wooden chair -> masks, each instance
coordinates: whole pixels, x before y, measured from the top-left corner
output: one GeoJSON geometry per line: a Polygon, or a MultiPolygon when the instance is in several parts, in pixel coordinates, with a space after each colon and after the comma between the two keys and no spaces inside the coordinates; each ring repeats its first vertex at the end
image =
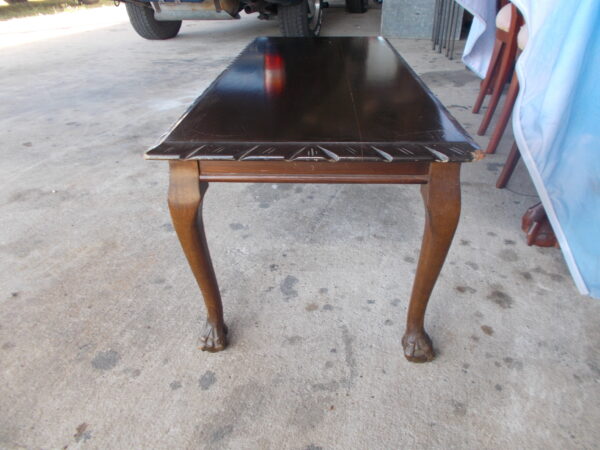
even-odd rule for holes
{"type": "MultiPolygon", "coordinates": [[[[511,81],[499,119],[490,138],[486,151],[486,153],[494,153],[502,137],[512,113],[513,108],[519,91],[519,82],[516,73],[514,71],[511,81]]],[[[517,38],[517,49],[516,58],[517,60],[528,41],[528,31],[527,26],[525,23],[520,29],[517,38]]]]}
{"type": "Polygon", "coordinates": [[[480,91],[473,108],[473,113],[478,113],[482,105],[486,95],[491,92],[491,96],[488,108],[477,133],[479,135],[483,135],[486,131],[501,96],[503,88],[506,83],[514,64],[517,48],[517,35],[523,20],[516,7],[512,4],[507,4],[501,8],[496,17],[496,39],[490,63],[485,77],[481,85],[480,91]]]}
{"type": "MultiPolygon", "coordinates": [[[[502,137],[504,131],[511,116],[514,105],[519,89],[519,84],[516,72],[514,72],[501,115],[492,135],[485,153],[494,153],[502,137]]],[[[519,150],[515,142],[514,142],[503,168],[497,180],[496,187],[500,189],[504,188],[512,175],[520,156],[519,150]]],[[[518,57],[527,44],[528,38],[528,30],[526,25],[523,25],[518,35],[518,57]]]]}
{"type": "Polygon", "coordinates": [[[520,158],[519,150],[516,142],[513,142],[513,146],[512,146],[503,168],[497,180],[496,185],[497,189],[501,189],[505,188],[520,158]]]}

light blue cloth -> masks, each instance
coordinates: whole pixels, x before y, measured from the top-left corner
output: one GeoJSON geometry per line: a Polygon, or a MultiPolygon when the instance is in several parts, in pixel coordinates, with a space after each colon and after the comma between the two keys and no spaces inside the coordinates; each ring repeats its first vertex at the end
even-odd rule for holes
{"type": "Polygon", "coordinates": [[[482,79],[484,78],[490,61],[494,45],[496,28],[495,24],[496,12],[496,0],[455,0],[459,4],[474,16],[464,49],[462,59],[466,66],[482,79]]]}
{"type": "Polygon", "coordinates": [[[529,29],[529,41],[517,64],[517,74],[520,81],[520,91],[513,113],[513,129],[518,146],[548,216],[576,285],[582,293],[600,298],[600,0],[512,0],[522,13],[529,29]]]}

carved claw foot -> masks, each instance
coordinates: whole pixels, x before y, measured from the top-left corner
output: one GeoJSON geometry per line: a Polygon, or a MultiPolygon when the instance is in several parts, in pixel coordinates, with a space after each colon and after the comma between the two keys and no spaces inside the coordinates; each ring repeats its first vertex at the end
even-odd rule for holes
{"type": "Polygon", "coordinates": [[[200,348],[202,351],[217,352],[224,350],[228,346],[227,335],[228,331],[227,327],[224,323],[220,326],[214,326],[209,322],[207,320],[201,339],[201,344],[200,348]]]}
{"type": "Polygon", "coordinates": [[[522,229],[526,234],[527,245],[530,246],[535,245],[541,247],[558,247],[557,239],[545,211],[543,205],[539,202],[528,209],[522,218],[522,229]]]}
{"type": "Polygon", "coordinates": [[[431,339],[424,330],[421,330],[416,332],[406,332],[402,339],[402,343],[404,350],[404,354],[407,360],[411,362],[420,363],[432,361],[435,356],[431,339]]]}

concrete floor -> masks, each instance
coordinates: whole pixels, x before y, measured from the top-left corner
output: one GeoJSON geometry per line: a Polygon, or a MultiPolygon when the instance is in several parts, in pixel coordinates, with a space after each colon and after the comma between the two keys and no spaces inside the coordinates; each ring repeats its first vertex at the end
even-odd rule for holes
{"type": "MultiPolygon", "coordinates": [[[[209,449],[588,448],[597,448],[600,441],[600,302],[578,295],[558,250],[526,247],[519,225],[521,214],[536,198],[526,173],[520,166],[507,190],[495,190],[494,182],[511,142],[508,137],[496,155],[464,167],[462,217],[455,241],[431,301],[426,324],[439,354],[434,363],[413,365],[403,358],[400,342],[424,218],[417,187],[326,185],[213,185],[204,206],[209,238],[222,291],[232,344],[227,351],[209,355],[196,349],[204,314],[200,296],[174,235],[166,206],[167,168],[165,163],[144,161],[142,155],[254,36],[278,34],[277,24],[249,18],[239,22],[185,23],[179,38],[163,42],[143,41],[130,29],[123,8],[102,10],[102,28],[69,32],[68,26],[23,41],[3,42],[0,93],[1,140],[0,191],[0,442],[1,448],[209,449]]],[[[458,119],[473,133],[481,118],[468,112],[480,85],[462,65],[431,51],[429,41],[397,41],[392,42],[458,119]]],[[[329,9],[323,31],[327,35],[378,34],[379,11],[348,17],[341,9],[329,9]]]]}

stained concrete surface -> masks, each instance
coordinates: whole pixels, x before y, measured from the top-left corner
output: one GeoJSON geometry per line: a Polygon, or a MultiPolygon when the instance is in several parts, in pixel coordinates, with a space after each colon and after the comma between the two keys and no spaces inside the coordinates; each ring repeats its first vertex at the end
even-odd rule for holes
{"type": "Polygon", "coordinates": [[[409,0],[395,0],[393,1],[387,1],[383,4],[382,25],[381,29],[383,35],[398,38],[420,38],[422,39],[431,37],[431,32],[434,21],[436,1],[432,0],[423,0],[416,2],[409,0]]]}
{"type": "MultiPolygon", "coordinates": [[[[224,352],[209,355],[196,349],[204,316],[200,296],[174,235],[166,206],[167,168],[165,163],[144,161],[141,154],[181,115],[187,106],[254,36],[278,34],[277,24],[249,18],[239,22],[185,23],[178,39],[151,43],[136,36],[125,21],[122,6],[104,28],[17,45],[2,50],[0,206],[0,448],[197,449],[597,448],[600,437],[600,353],[600,302],[578,295],[558,250],[526,247],[519,225],[520,215],[537,199],[524,169],[519,166],[507,191],[493,186],[511,142],[506,138],[497,154],[463,168],[463,215],[446,264],[431,299],[426,323],[439,355],[433,363],[413,366],[402,357],[400,342],[424,217],[416,186],[225,184],[210,187],[205,206],[207,231],[222,291],[232,345],[224,352]]],[[[460,63],[431,52],[429,41],[393,40],[395,46],[471,133],[481,118],[468,112],[480,84],[460,63]]],[[[377,34],[380,12],[348,17],[341,9],[330,9],[322,32],[327,35],[377,34]]]]}

